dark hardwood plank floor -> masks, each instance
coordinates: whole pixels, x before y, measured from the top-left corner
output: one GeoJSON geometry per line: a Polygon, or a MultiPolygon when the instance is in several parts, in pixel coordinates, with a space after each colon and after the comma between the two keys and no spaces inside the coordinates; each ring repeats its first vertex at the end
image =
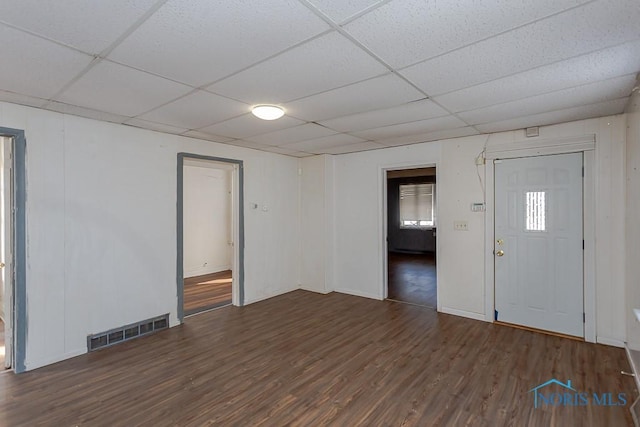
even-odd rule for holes
{"type": "Polygon", "coordinates": [[[630,370],[623,349],[575,341],[438,313],[423,307],[338,294],[322,295],[304,291],[297,291],[244,307],[230,306],[196,316],[181,326],[20,375],[0,374],[0,426],[286,426],[551,426],[630,426],[629,405],[637,395],[632,378],[620,374],[620,370],[630,370]],[[561,381],[571,380],[574,387],[585,392],[627,393],[628,405],[612,407],[580,406],[535,407],[530,389],[554,377],[561,381]]]}
{"type": "Polygon", "coordinates": [[[389,252],[388,257],[388,298],[393,300],[412,303],[436,309],[437,305],[437,289],[436,266],[435,255],[431,253],[423,254],[409,254],[389,252]]]}
{"type": "Polygon", "coordinates": [[[188,315],[220,306],[231,304],[232,298],[232,270],[225,271],[199,276],[184,279],[184,314],[188,315]]]}

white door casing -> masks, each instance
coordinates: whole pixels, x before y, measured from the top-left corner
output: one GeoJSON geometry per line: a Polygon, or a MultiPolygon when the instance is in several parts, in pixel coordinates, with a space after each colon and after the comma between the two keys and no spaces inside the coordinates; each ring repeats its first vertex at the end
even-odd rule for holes
{"type": "Polygon", "coordinates": [[[1,170],[0,185],[1,189],[0,194],[0,243],[2,246],[0,250],[0,262],[3,266],[0,270],[0,286],[4,288],[3,303],[3,309],[5,325],[5,368],[10,368],[13,363],[13,322],[14,318],[13,295],[13,255],[12,244],[13,240],[12,217],[12,191],[13,187],[12,182],[12,163],[11,150],[12,142],[11,138],[5,137],[1,138],[1,170]]]}
{"type": "Polygon", "coordinates": [[[582,153],[497,160],[495,166],[495,238],[494,242],[495,262],[495,309],[499,321],[576,336],[584,337],[583,226],[583,212],[582,153]]]}

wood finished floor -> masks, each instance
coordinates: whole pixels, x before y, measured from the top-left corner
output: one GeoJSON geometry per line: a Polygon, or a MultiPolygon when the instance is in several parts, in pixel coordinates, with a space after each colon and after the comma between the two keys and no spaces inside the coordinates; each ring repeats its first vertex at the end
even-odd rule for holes
{"type": "Polygon", "coordinates": [[[435,309],[437,305],[437,289],[436,266],[435,255],[431,253],[423,254],[407,254],[390,252],[388,255],[388,298],[399,301],[412,303],[428,307],[435,309]]]}
{"type": "Polygon", "coordinates": [[[629,405],[637,395],[632,378],[620,374],[620,370],[630,370],[623,349],[570,340],[443,314],[420,306],[368,299],[334,293],[327,295],[298,291],[241,308],[230,306],[190,318],[181,326],[20,375],[0,374],[0,426],[196,426],[211,425],[234,426],[554,426],[631,426],[629,405]],[[545,407],[534,410],[533,397],[527,390],[552,378],[572,381],[573,386],[586,392],[627,393],[629,403],[623,407],[545,407]]]}
{"type": "Polygon", "coordinates": [[[225,271],[199,276],[184,279],[184,311],[185,315],[193,314],[198,312],[225,305],[231,304],[232,296],[232,270],[225,271]]]}

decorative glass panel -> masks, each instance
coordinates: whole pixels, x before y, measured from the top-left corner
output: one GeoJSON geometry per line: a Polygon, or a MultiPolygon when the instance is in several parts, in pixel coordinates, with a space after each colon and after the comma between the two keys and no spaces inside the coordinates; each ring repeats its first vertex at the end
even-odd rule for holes
{"type": "Polygon", "coordinates": [[[546,213],[545,198],[546,192],[526,192],[526,231],[546,231],[546,213]]]}

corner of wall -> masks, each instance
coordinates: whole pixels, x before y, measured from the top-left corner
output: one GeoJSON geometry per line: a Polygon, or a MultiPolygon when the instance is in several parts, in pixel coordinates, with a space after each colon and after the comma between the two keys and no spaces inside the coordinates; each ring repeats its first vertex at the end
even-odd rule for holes
{"type": "Polygon", "coordinates": [[[637,255],[640,251],[640,225],[637,220],[637,214],[640,209],[640,74],[626,108],[626,138],[625,155],[626,159],[625,230],[625,269],[626,277],[625,281],[626,319],[627,332],[626,339],[629,347],[633,349],[640,349],[640,323],[633,313],[633,308],[640,308],[640,266],[637,261],[637,255]]]}

